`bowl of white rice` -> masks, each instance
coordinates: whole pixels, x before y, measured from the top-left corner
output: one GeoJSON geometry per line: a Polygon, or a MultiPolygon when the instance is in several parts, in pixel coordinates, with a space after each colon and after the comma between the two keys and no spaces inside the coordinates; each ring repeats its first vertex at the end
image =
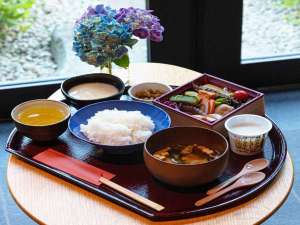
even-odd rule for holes
{"type": "Polygon", "coordinates": [[[129,154],[138,151],[142,152],[145,141],[154,133],[160,130],[170,127],[171,121],[169,115],[163,110],[153,105],[141,102],[129,101],[114,100],[112,101],[108,101],[96,103],[82,108],[72,116],[69,122],[69,130],[73,135],[82,140],[91,144],[95,145],[106,153],[113,154],[129,154]]]}

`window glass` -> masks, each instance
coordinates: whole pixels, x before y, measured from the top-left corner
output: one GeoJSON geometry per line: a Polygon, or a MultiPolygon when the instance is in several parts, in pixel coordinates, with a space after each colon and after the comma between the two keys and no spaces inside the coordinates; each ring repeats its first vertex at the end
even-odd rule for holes
{"type": "Polygon", "coordinates": [[[297,15],[300,15],[300,0],[259,0],[255,1],[251,0],[243,0],[243,21],[242,32],[243,30],[242,40],[241,59],[242,63],[248,63],[260,61],[269,61],[296,58],[300,58],[300,21],[297,15]]]}
{"type": "MultiPolygon", "coordinates": [[[[30,10],[30,15],[16,26],[1,31],[1,22],[3,19],[0,14],[0,84],[4,84],[4,82],[17,81],[29,81],[36,79],[63,76],[71,76],[73,75],[99,71],[99,69],[80,61],[72,50],[72,41],[73,25],[76,19],[80,17],[88,6],[99,4],[99,0],[35,0],[35,2],[30,10]]],[[[132,62],[143,62],[147,61],[147,41],[141,40],[134,46],[133,50],[129,50],[130,58],[132,62]]],[[[127,7],[131,6],[141,8],[146,8],[146,0],[101,0],[100,4],[108,5],[114,8],[127,7]]]]}

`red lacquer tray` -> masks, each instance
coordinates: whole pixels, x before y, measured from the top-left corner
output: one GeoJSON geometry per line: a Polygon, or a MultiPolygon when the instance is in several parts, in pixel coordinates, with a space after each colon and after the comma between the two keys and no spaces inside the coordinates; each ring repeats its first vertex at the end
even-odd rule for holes
{"type": "Polygon", "coordinates": [[[12,131],[7,144],[7,151],[36,166],[103,197],[148,218],[154,220],[168,220],[198,216],[211,213],[229,208],[246,201],[255,196],[274,179],[282,167],[286,156],[287,150],[285,139],[278,127],[273,122],[273,128],[270,133],[264,149],[264,154],[253,157],[247,157],[239,156],[231,152],[228,166],[223,176],[214,182],[205,186],[190,188],[175,188],[162,183],[152,177],[147,170],[142,159],[142,154],[137,154],[125,156],[116,156],[104,155],[101,151],[89,144],[85,143],[73,137],[68,130],[56,141],[49,144],[38,144],[23,136],[15,130],[12,131]],[[75,178],[63,172],[57,170],[35,161],[32,157],[50,147],[63,153],[92,165],[116,174],[112,181],[117,183],[139,194],[164,206],[164,210],[160,212],[155,211],[128,198],[104,185],[98,187],[75,178]],[[195,201],[205,196],[205,191],[209,188],[215,185],[237,173],[242,167],[245,162],[257,157],[263,157],[270,160],[270,166],[263,171],[266,173],[266,179],[262,182],[250,188],[234,191],[221,197],[202,207],[198,208],[193,205],[195,201]]]}

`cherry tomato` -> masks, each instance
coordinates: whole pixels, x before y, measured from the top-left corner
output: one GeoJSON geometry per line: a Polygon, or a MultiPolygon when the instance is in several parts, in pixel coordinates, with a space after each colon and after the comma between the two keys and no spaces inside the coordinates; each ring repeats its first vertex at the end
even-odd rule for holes
{"type": "Polygon", "coordinates": [[[243,101],[248,99],[249,95],[246,91],[242,90],[238,90],[236,91],[235,91],[233,96],[234,96],[235,99],[239,101],[243,101]]]}

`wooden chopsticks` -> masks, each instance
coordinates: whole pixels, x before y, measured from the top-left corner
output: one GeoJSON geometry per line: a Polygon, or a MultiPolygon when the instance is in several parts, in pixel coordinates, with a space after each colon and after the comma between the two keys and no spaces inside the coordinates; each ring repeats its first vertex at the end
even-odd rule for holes
{"type": "Polygon", "coordinates": [[[102,183],[125,195],[137,201],[138,202],[143,204],[157,211],[160,211],[166,208],[148,199],[144,198],[144,197],[133,192],[111,181],[103,177],[102,177],[98,180],[102,183]]]}

